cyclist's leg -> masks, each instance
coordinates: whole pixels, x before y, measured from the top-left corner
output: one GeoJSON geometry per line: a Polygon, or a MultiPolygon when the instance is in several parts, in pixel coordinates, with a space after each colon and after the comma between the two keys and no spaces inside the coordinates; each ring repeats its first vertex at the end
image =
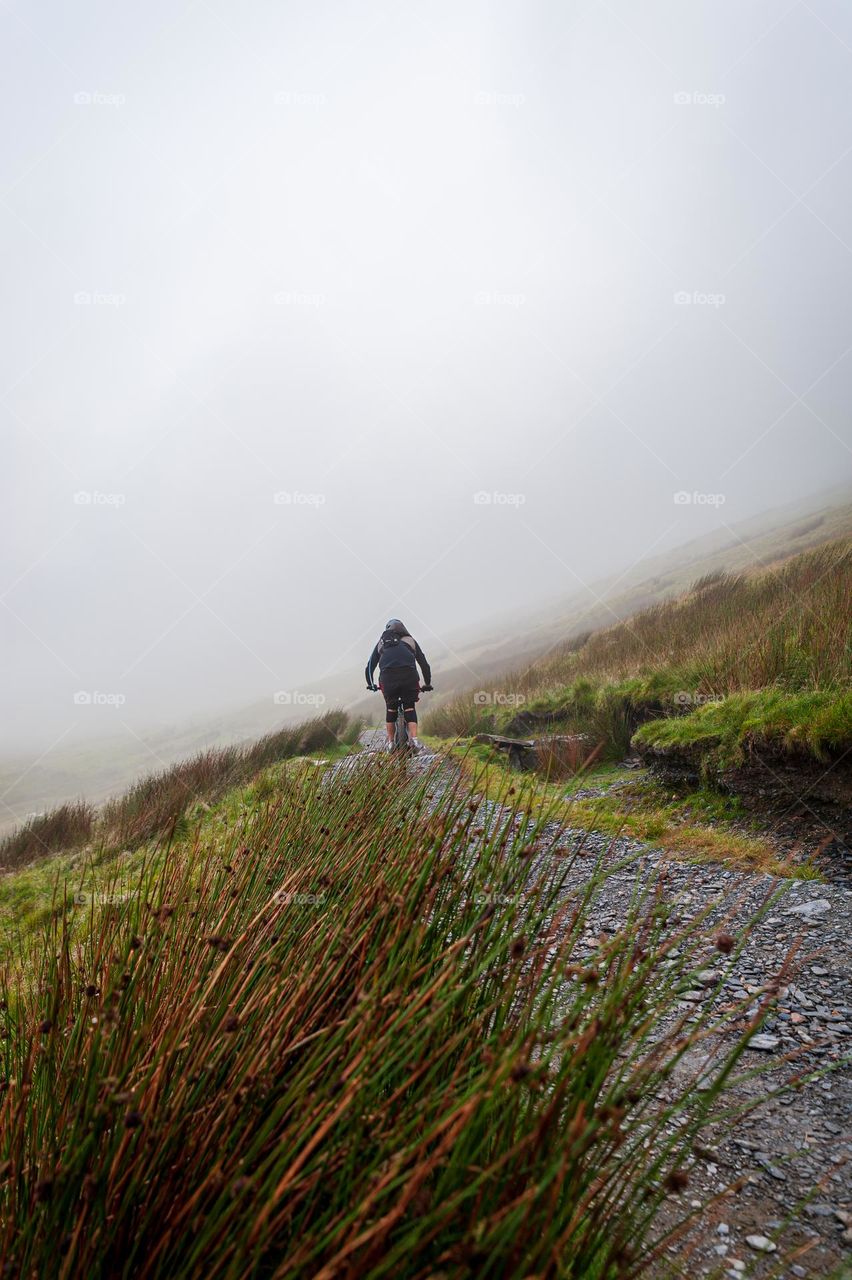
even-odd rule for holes
{"type": "Polygon", "coordinates": [[[418,730],[416,704],[419,697],[419,687],[416,682],[407,685],[402,692],[403,708],[407,729],[409,742],[416,743],[418,730]]]}

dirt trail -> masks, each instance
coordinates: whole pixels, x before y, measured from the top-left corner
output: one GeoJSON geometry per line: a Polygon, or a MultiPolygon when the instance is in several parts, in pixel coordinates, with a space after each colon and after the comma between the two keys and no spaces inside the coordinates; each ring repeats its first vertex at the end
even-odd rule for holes
{"type": "MultiPolygon", "coordinates": [[[[695,865],[638,840],[554,827],[530,867],[531,877],[542,875],[556,848],[575,842],[614,865],[629,856],[632,866],[610,875],[594,905],[587,942],[590,954],[599,932],[614,932],[627,917],[637,877],[652,877],[665,867],[666,889],[685,921],[712,903],[714,920],[746,944],[719,991],[708,971],[705,984],[686,995],[682,1008],[710,1006],[718,1009],[745,1001],[756,1010],[760,989],[779,972],[792,947],[796,950],[794,975],[780,991],[778,1005],[742,1059],[741,1068],[767,1067],[766,1073],[736,1086],[737,1101],[764,1101],[695,1166],[686,1196],[702,1202],[738,1179],[745,1180],[741,1191],[722,1200],[711,1221],[703,1220],[688,1267],[695,1276],[820,1276],[835,1273],[844,1260],[852,1265],[852,932],[852,890],[844,885],[785,880],[731,870],[720,864],[695,865]],[[808,1077],[799,1088],[778,1092],[785,1081],[802,1072],[808,1077]],[[771,894],[778,898],[755,924],[755,916],[771,894]],[[759,1242],[777,1242],[777,1251],[766,1252],[759,1242]]],[[[409,770],[433,774],[435,798],[457,774],[454,767],[427,750],[407,761],[409,770]]],[[[568,889],[581,886],[593,870],[597,855],[574,859],[568,889]]],[[[489,801],[481,801],[479,822],[507,821],[507,812],[489,801]]],[[[380,749],[384,733],[378,729],[361,735],[366,754],[380,749]]],[[[708,970],[723,968],[719,955],[708,956],[708,970]]]]}

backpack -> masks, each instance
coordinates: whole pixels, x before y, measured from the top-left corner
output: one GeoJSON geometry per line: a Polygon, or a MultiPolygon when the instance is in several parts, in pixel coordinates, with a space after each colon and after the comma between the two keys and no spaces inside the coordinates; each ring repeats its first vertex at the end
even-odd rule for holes
{"type": "Polygon", "coordinates": [[[385,649],[392,648],[402,642],[407,643],[408,647],[414,650],[414,640],[409,636],[402,636],[394,630],[385,630],[379,640],[377,647],[379,653],[383,652],[385,649]]]}

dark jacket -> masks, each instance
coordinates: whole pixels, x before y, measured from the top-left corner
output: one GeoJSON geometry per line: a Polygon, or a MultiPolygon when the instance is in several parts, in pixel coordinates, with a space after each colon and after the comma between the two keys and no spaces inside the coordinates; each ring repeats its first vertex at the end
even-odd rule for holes
{"type": "Polygon", "coordinates": [[[373,684],[373,674],[378,664],[380,676],[386,672],[410,669],[416,677],[418,663],[426,685],[431,684],[431,670],[427,660],[418,643],[410,636],[406,635],[393,644],[386,644],[383,638],[378,641],[371,654],[365,670],[366,682],[369,687],[373,684]]]}

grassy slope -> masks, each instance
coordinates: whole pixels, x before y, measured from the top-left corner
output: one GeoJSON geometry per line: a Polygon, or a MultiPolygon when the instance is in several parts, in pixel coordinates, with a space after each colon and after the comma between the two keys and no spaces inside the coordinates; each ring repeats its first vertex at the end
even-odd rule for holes
{"type": "Polygon", "coordinates": [[[614,756],[625,753],[638,724],[652,717],[657,723],[643,727],[640,742],[708,742],[732,751],[741,748],[746,735],[769,735],[778,746],[819,758],[852,745],[850,626],[852,622],[852,541],[843,540],[794,557],[770,570],[741,576],[711,575],[679,599],[644,610],[628,620],[595,633],[579,646],[570,644],[527,669],[508,676],[500,683],[505,702],[497,711],[476,705],[471,694],[462,695],[432,713],[427,722],[428,731],[448,738],[506,726],[519,710],[546,713],[567,729],[589,733],[614,756]]]}
{"type": "Polygon", "coordinates": [[[138,779],[124,794],[111,799],[99,810],[84,800],[67,803],[32,818],[0,840],[0,869],[7,870],[56,853],[88,845],[104,852],[135,847],[153,837],[175,832],[177,827],[235,785],[256,774],[264,766],[322,748],[328,752],[342,751],[356,738],[361,724],[349,720],[343,713],[333,711],[297,725],[280,729],[253,742],[217,749],[208,749],[157,772],[138,779]]]}
{"type": "Polygon", "coordinates": [[[600,631],[651,607],[666,603],[684,594],[697,579],[720,573],[751,573],[820,546],[852,536],[852,506],[848,501],[814,507],[807,503],[798,509],[772,512],[677,547],[661,555],[643,560],[626,573],[591,583],[589,588],[550,602],[546,611],[530,615],[509,614],[490,638],[484,637],[481,625],[468,639],[457,638],[447,661],[441,665],[441,688],[467,689],[472,668],[482,680],[503,677],[508,670],[524,669],[591,631],[600,631]]]}
{"type": "Polygon", "coordinates": [[[184,822],[173,829],[173,835],[164,832],[134,843],[131,848],[122,847],[102,838],[46,856],[38,856],[20,868],[0,876],[0,959],[8,965],[27,953],[32,933],[48,922],[66,898],[74,905],[75,929],[87,930],[90,909],[100,909],[109,901],[137,895],[140,882],[156,876],[170,843],[196,839],[204,842],[209,851],[214,851],[224,839],[227,843],[242,814],[263,804],[283,786],[287,775],[313,769],[350,753],[356,749],[338,745],[284,760],[260,770],[250,783],[228,787],[212,804],[195,804],[184,822]]]}
{"type": "Polygon", "coordinates": [[[678,997],[718,953],[703,921],[677,925],[656,895],[637,893],[634,915],[617,933],[591,941],[587,915],[609,872],[600,867],[566,912],[558,865],[552,883],[528,885],[524,871],[540,830],[523,811],[512,847],[505,836],[515,815],[489,833],[475,826],[466,788],[444,795],[436,812],[395,761],[381,758],[325,787],[319,770],[272,765],[170,841],[96,868],[99,891],[77,905],[71,896],[19,940],[18,966],[5,965],[0,1113],[0,1265],[11,1274],[46,1274],[60,1253],[70,1274],[105,1276],[361,1275],[496,1274],[512,1278],[547,1272],[614,1280],[664,1246],[655,1223],[662,1203],[686,1186],[686,1166],[744,1041],[697,1090],[670,1070],[705,1033],[702,1014],[691,1027],[679,1021],[678,997]]]}

